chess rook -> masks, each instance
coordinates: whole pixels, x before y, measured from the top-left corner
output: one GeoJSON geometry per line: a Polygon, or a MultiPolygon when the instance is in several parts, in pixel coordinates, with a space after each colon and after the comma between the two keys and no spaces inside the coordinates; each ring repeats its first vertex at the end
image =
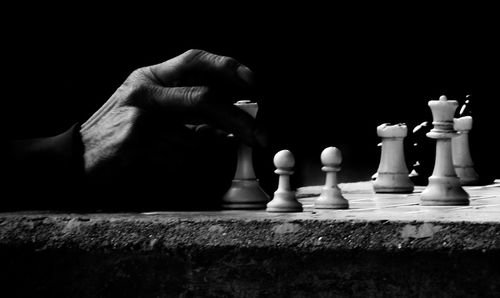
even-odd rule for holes
{"type": "Polygon", "coordinates": [[[320,195],[314,202],[314,207],[318,209],[349,209],[349,202],[343,197],[340,189],[337,184],[337,174],[341,169],[340,165],[342,161],[341,151],[335,147],[328,147],[321,152],[321,161],[323,165],[322,169],[326,174],[325,186],[323,187],[320,195]]]}
{"type": "Polygon", "coordinates": [[[289,150],[280,150],[274,157],[273,161],[276,168],[275,173],[279,175],[279,181],[277,190],[274,193],[274,197],[267,205],[266,211],[271,212],[302,212],[303,208],[301,203],[297,201],[295,194],[290,185],[290,177],[293,173],[293,169],[295,162],[293,155],[289,150]]]}
{"type": "Polygon", "coordinates": [[[452,160],[452,153],[451,138],[456,136],[453,119],[454,113],[458,105],[457,101],[451,100],[447,100],[446,96],[442,96],[437,100],[431,100],[428,104],[431,109],[433,117],[433,129],[427,135],[429,138],[436,139],[436,152],[434,169],[429,181],[428,185],[421,194],[421,205],[435,206],[458,205],[469,205],[469,195],[462,187],[460,181],[455,172],[452,160]]]}
{"type": "Polygon", "coordinates": [[[407,129],[406,125],[402,124],[391,125],[387,124],[382,124],[377,127],[377,135],[382,138],[382,142],[381,157],[375,181],[373,181],[373,187],[375,192],[380,193],[411,193],[414,189],[414,185],[409,177],[405,159],[404,151],[403,140],[407,135],[407,129]]]}
{"type": "MultiPolygon", "coordinates": [[[[240,142],[237,155],[237,163],[235,175],[232,181],[232,185],[223,197],[223,208],[228,209],[264,209],[269,199],[268,195],[263,190],[260,186],[254,171],[252,155],[252,148],[240,142]]],[[[238,101],[235,105],[255,118],[258,110],[258,104],[246,100],[244,101],[238,101]]]]}
{"type": "Polygon", "coordinates": [[[453,164],[457,175],[460,180],[462,185],[475,185],[479,184],[479,176],[474,168],[474,164],[471,157],[469,143],[469,132],[472,128],[473,120],[471,116],[466,116],[454,119],[454,128],[458,133],[457,137],[452,138],[452,152],[453,164]]]}

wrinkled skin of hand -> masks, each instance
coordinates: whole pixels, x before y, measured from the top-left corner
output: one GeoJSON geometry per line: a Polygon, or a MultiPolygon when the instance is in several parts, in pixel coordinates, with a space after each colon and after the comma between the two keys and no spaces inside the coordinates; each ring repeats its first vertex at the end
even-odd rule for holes
{"type": "Polygon", "coordinates": [[[235,100],[251,93],[253,83],[252,72],[232,58],[219,56],[200,50],[192,50],[160,64],[142,68],[134,71],[112,96],[81,128],[84,151],[85,171],[94,205],[103,210],[161,210],[217,208],[220,199],[231,182],[235,165],[235,142],[227,137],[227,132],[232,133],[246,143],[251,145],[262,144],[263,132],[254,128],[254,119],[233,105],[235,100]]]}

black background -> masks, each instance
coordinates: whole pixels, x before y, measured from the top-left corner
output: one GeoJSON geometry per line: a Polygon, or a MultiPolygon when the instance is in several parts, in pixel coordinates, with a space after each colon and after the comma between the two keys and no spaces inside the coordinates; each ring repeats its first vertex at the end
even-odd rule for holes
{"type": "MultiPolygon", "coordinates": [[[[235,58],[256,72],[260,90],[258,120],[269,129],[273,141],[271,151],[287,148],[293,151],[297,160],[296,186],[323,183],[318,159],[322,149],[328,146],[337,146],[343,151],[344,159],[341,181],[367,180],[377,169],[379,155],[376,126],[385,122],[406,122],[410,128],[432,116],[426,102],[444,93],[451,99],[462,101],[467,93],[474,95],[476,129],[473,133],[473,159],[496,169],[499,162],[497,145],[498,75],[498,23],[490,8],[452,7],[370,7],[355,3],[353,7],[327,6],[322,7],[303,2],[296,5],[259,5],[248,2],[238,7],[220,4],[202,7],[195,3],[180,6],[168,3],[161,6],[131,5],[126,9],[95,6],[16,7],[3,10],[2,33],[2,133],[7,139],[54,135],[63,131],[77,121],[83,122],[104,103],[130,72],[139,67],[164,61],[194,47],[235,58]]],[[[272,153],[258,153],[256,165],[260,177],[273,181],[272,153]]]]}

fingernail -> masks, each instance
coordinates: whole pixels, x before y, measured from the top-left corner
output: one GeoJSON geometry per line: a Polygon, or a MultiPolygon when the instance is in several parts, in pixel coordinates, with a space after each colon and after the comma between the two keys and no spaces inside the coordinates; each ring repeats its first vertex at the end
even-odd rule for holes
{"type": "Polygon", "coordinates": [[[237,73],[240,78],[241,79],[245,82],[250,85],[253,85],[254,83],[254,75],[252,71],[247,67],[243,65],[239,65],[237,69],[237,73]]]}

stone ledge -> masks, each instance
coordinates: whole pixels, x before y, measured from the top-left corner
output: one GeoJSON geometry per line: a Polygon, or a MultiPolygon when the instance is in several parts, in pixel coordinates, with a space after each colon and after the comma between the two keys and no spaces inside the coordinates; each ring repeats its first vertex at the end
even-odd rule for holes
{"type": "Polygon", "coordinates": [[[148,251],[190,246],[208,247],[213,246],[247,248],[266,248],[285,247],[291,250],[305,251],[326,250],[401,251],[478,251],[482,252],[500,249],[500,223],[492,222],[452,222],[396,221],[380,220],[376,221],[296,219],[294,215],[284,215],[268,218],[261,212],[253,212],[253,217],[244,211],[225,212],[165,212],[160,215],[120,214],[41,214],[7,213],[0,214],[0,244],[10,246],[29,246],[39,250],[66,249],[88,251],[148,251]]]}
{"type": "Polygon", "coordinates": [[[26,212],[0,213],[0,276],[3,292],[15,297],[296,297],[429,297],[500,297],[500,184],[468,189],[471,195],[471,205],[466,207],[425,207],[419,205],[418,192],[408,195],[381,195],[371,193],[369,183],[342,185],[345,197],[350,200],[351,210],[315,210],[312,206],[320,187],[303,188],[298,191],[306,212],[285,214],[272,214],[262,211],[160,212],[125,214],[69,214],[50,212],[26,212]]]}
{"type": "Polygon", "coordinates": [[[0,213],[0,278],[4,283],[3,290],[13,296],[82,297],[351,297],[463,296],[472,297],[498,296],[500,292],[500,256],[499,243],[500,223],[392,221],[328,220],[297,219],[295,214],[269,216],[264,212],[252,212],[251,219],[246,212],[167,212],[155,215],[125,214],[0,213]]]}

